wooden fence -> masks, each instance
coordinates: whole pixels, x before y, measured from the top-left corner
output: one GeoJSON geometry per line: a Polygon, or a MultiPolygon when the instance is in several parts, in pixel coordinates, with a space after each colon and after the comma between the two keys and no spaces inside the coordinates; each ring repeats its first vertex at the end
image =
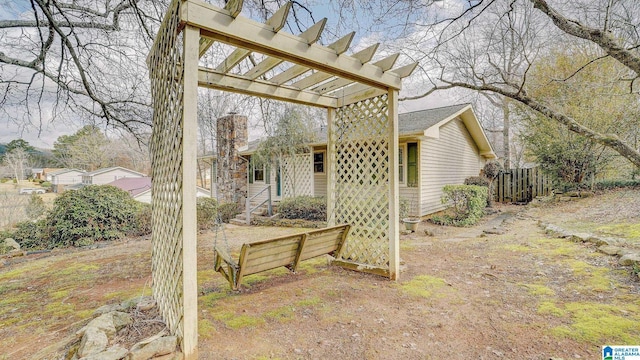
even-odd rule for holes
{"type": "Polygon", "coordinates": [[[552,185],[550,177],[538,168],[525,168],[521,169],[511,169],[500,173],[494,182],[494,200],[497,202],[507,202],[518,203],[529,202],[534,198],[538,196],[547,196],[551,193],[552,185]]]}

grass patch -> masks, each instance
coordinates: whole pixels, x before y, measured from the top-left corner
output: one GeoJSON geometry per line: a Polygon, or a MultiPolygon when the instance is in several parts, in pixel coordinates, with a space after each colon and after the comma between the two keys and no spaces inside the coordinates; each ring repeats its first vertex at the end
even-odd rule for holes
{"type": "Polygon", "coordinates": [[[296,302],[295,305],[301,307],[309,307],[318,305],[322,303],[322,299],[318,297],[312,297],[307,299],[301,300],[296,302]]]}
{"type": "Polygon", "coordinates": [[[52,275],[54,274],[58,276],[64,276],[75,275],[92,271],[100,269],[99,265],[91,264],[76,263],[65,267],[65,268],[59,271],[52,271],[52,275]]]}
{"type": "Polygon", "coordinates": [[[533,296],[553,296],[556,294],[553,290],[546,286],[538,284],[521,284],[521,286],[523,286],[527,288],[529,294],[533,296]]]}
{"type": "Polygon", "coordinates": [[[635,344],[640,343],[640,320],[637,315],[640,309],[636,306],[627,304],[625,305],[614,305],[594,303],[570,303],[565,305],[565,310],[571,317],[573,323],[567,326],[562,326],[551,329],[554,336],[569,338],[580,341],[585,341],[599,345],[606,343],[612,343],[635,344]]]}
{"type": "Polygon", "coordinates": [[[50,296],[52,300],[60,300],[68,297],[69,295],[69,290],[57,290],[59,291],[55,291],[49,292],[49,296],[50,296]]]}
{"type": "Polygon", "coordinates": [[[614,236],[621,237],[631,240],[640,240],[640,223],[622,223],[618,224],[606,225],[596,228],[596,231],[605,235],[610,235],[614,236]]]}
{"type": "Polygon", "coordinates": [[[227,292],[211,292],[201,297],[200,296],[200,301],[203,305],[207,307],[211,307],[215,306],[218,300],[225,298],[229,295],[227,292]]]}
{"type": "Polygon", "coordinates": [[[209,320],[205,319],[199,319],[198,322],[198,333],[199,337],[204,338],[211,338],[216,331],[215,327],[209,320]]]}
{"type": "Polygon", "coordinates": [[[280,322],[285,322],[293,320],[295,316],[295,314],[292,306],[284,306],[273,310],[269,311],[264,314],[267,318],[270,318],[280,322]]]}
{"type": "Polygon", "coordinates": [[[212,313],[213,318],[218,321],[222,322],[228,327],[235,330],[248,327],[255,327],[264,324],[265,320],[261,318],[253,316],[245,315],[236,315],[235,312],[222,310],[212,313]]]}
{"type": "Polygon", "coordinates": [[[519,244],[508,244],[501,246],[502,249],[514,252],[529,252],[533,249],[531,247],[519,244]]]}
{"type": "Polygon", "coordinates": [[[71,315],[75,315],[75,306],[69,303],[55,302],[46,304],[45,308],[44,315],[54,318],[65,318],[71,315]]]}
{"type": "Polygon", "coordinates": [[[537,313],[542,314],[547,314],[552,315],[557,317],[561,317],[565,316],[566,312],[562,309],[556,306],[554,302],[548,301],[544,301],[543,303],[542,301],[538,307],[537,313]]]}
{"type": "Polygon", "coordinates": [[[615,281],[610,278],[611,270],[604,267],[597,267],[580,260],[566,260],[565,263],[572,269],[574,276],[579,277],[580,281],[573,283],[570,287],[581,292],[587,291],[602,292],[607,292],[611,290],[615,281]]]}
{"type": "Polygon", "coordinates": [[[401,285],[401,289],[406,293],[410,295],[419,297],[428,298],[445,295],[440,292],[447,285],[444,279],[434,277],[426,275],[421,275],[415,277],[408,282],[401,285]]]}

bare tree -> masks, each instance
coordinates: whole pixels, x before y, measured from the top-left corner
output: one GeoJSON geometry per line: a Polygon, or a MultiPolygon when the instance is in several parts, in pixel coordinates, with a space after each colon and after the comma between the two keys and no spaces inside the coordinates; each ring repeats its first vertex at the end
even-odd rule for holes
{"type": "Polygon", "coordinates": [[[23,148],[15,148],[9,152],[4,155],[4,160],[5,164],[11,168],[13,172],[15,178],[17,182],[23,179],[25,174],[25,169],[28,165],[29,155],[23,148]]]}
{"type": "Polygon", "coordinates": [[[437,90],[460,88],[496,94],[526,106],[565,126],[571,131],[613,149],[634,164],[640,167],[640,152],[634,146],[614,134],[597,132],[564,113],[553,104],[530,95],[529,80],[531,66],[539,60],[539,55],[546,52],[548,47],[564,43],[584,42],[598,48],[600,53],[585,63],[576,66],[576,73],[593,62],[605,57],[611,57],[617,60],[626,71],[612,75],[612,81],[628,83],[629,92],[638,94],[636,83],[640,73],[640,42],[638,36],[638,20],[640,9],[634,0],[581,1],[577,0],[565,2],[562,11],[556,9],[545,0],[480,0],[472,3],[448,17],[435,19],[424,26],[426,36],[417,41],[412,54],[420,54],[422,62],[438,64],[438,72],[423,72],[431,87],[418,95],[404,99],[413,99],[426,96],[437,90]],[[509,51],[498,51],[505,45],[510,47],[509,51]]]}
{"type": "Polygon", "coordinates": [[[164,10],[164,1],[121,0],[117,1],[59,0],[32,0],[15,6],[18,10],[13,19],[0,21],[0,88],[3,95],[0,99],[0,110],[7,119],[12,119],[23,127],[34,126],[42,130],[43,121],[71,118],[85,118],[124,128],[137,135],[145,126],[150,124],[151,115],[146,66],[144,61],[153,38],[155,29],[164,10]]]}

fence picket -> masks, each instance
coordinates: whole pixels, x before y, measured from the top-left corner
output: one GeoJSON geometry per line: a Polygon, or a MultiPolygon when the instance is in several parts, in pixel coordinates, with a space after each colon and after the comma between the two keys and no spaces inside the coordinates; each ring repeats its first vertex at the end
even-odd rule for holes
{"type": "Polygon", "coordinates": [[[495,183],[494,200],[497,202],[528,202],[538,196],[547,196],[550,194],[551,184],[549,177],[544,172],[540,171],[536,168],[520,168],[516,169],[511,169],[501,172],[497,177],[495,183]]]}

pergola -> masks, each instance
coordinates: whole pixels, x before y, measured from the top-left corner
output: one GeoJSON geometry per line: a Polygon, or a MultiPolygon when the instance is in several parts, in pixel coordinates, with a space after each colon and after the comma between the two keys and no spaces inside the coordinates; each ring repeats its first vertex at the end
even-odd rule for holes
{"type": "Polygon", "coordinates": [[[282,7],[264,24],[240,16],[242,0],[231,1],[222,9],[197,0],[174,0],[165,17],[148,58],[154,104],[154,122],[151,146],[153,187],[152,254],[153,292],[164,319],[172,333],[178,336],[186,359],[197,358],[197,235],[196,216],[197,106],[198,86],[327,108],[328,131],[327,168],[328,176],[327,207],[329,224],[350,223],[353,231],[335,263],[352,269],[371,272],[397,279],[399,271],[397,98],[402,78],[411,74],[417,63],[394,68],[398,54],[370,64],[377,48],[377,44],[350,55],[345,55],[355,34],[349,34],[327,46],[317,44],[326,23],[325,18],[297,36],[282,31],[292,3],[282,7]],[[199,60],[216,41],[235,48],[216,68],[199,67],[199,60]],[[253,53],[261,54],[262,60],[247,71],[240,72],[238,64],[253,53]]]}

